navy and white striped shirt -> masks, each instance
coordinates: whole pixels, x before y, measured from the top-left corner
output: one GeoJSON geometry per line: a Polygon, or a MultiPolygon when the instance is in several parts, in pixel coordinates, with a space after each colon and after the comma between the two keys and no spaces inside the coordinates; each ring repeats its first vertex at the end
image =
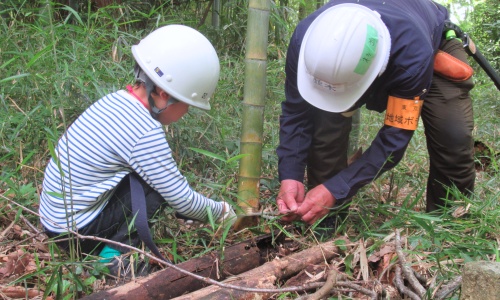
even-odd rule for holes
{"type": "Polygon", "coordinates": [[[125,176],[133,171],[140,175],[150,186],[160,193],[170,206],[184,216],[200,220],[206,220],[207,216],[206,206],[210,207],[215,218],[220,217],[224,204],[205,197],[191,189],[185,178],[178,169],[173,157],[161,124],[152,118],[148,110],[138,101],[123,90],[104,97],[88,108],[68,129],[60,139],[56,148],[57,161],[52,157],[45,171],[39,210],[42,224],[48,229],[54,232],[66,232],[66,228],[74,229],[81,228],[89,223],[102,211],[114,189],[125,176]]]}

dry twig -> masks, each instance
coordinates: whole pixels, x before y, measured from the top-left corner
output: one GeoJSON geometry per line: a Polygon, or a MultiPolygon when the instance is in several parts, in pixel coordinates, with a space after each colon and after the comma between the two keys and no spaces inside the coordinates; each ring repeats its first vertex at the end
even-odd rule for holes
{"type": "Polygon", "coordinates": [[[337,281],[338,273],[335,267],[331,266],[329,271],[328,274],[327,279],[324,285],[314,293],[307,297],[307,300],[315,300],[322,299],[326,296],[329,295],[332,289],[336,285],[337,281]]]}
{"type": "Polygon", "coordinates": [[[334,289],[340,292],[344,292],[338,287],[344,287],[358,292],[368,296],[372,299],[377,299],[377,292],[364,288],[357,284],[349,281],[337,281],[340,280],[344,280],[346,276],[339,273],[336,269],[332,264],[327,277],[327,279],[323,286],[313,294],[309,295],[305,295],[296,299],[301,300],[314,300],[325,299],[327,295],[331,294],[333,288],[334,289]]]}
{"type": "MultiPolygon", "coordinates": [[[[41,234],[41,233],[36,226],[33,225],[24,215],[20,214],[20,219],[22,219],[29,228],[36,234],[41,234]]],[[[7,207],[12,210],[14,210],[14,208],[9,204],[7,204],[7,207]]],[[[2,236],[4,235],[5,231],[10,228],[7,228],[3,233],[2,231],[2,236]]],[[[9,227],[15,223],[13,222],[14,223],[9,226],[9,227]]],[[[3,195],[2,197],[4,197],[3,195]]]]}
{"type": "Polygon", "coordinates": [[[415,292],[421,297],[425,296],[426,291],[424,287],[423,287],[415,276],[413,270],[406,263],[405,256],[402,249],[401,242],[400,232],[397,228],[395,232],[395,237],[396,255],[397,253],[399,263],[401,266],[402,271],[405,278],[409,283],[413,290],[415,292]]]}
{"type": "MultiPolygon", "coordinates": [[[[371,290],[362,287],[352,282],[346,281],[337,281],[332,288],[333,288],[341,292],[346,292],[346,291],[339,289],[336,288],[341,287],[342,287],[350,289],[368,296],[372,298],[373,299],[377,299],[377,293],[371,290]]],[[[304,299],[310,300],[309,296],[305,296],[297,298],[297,300],[306,300],[304,299]]],[[[320,283],[323,284],[325,283],[320,283]]]]}
{"type": "Polygon", "coordinates": [[[462,276],[457,277],[447,284],[442,286],[441,287],[435,295],[436,296],[432,299],[440,300],[446,298],[449,294],[453,292],[461,286],[462,280],[462,276]]]}
{"type": "Polygon", "coordinates": [[[398,265],[396,265],[396,270],[395,274],[394,283],[400,292],[408,296],[413,300],[422,300],[422,298],[412,291],[412,290],[405,286],[401,275],[401,267],[398,265]]]}
{"type": "Polygon", "coordinates": [[[414,270],[413,269],[413,273],[416,278],[422,285],[426,285],[427,283],[427,278],[423,275],[414,270]]]}
{"type": "Polygon", "coordinates": [[[362,287],[351,282],[344,281],[346,282],[337,282],[337,286],[349,288],[356,291],[369,296],[373,299],[377,299],[377,293],[373,291],[362,287]]]}

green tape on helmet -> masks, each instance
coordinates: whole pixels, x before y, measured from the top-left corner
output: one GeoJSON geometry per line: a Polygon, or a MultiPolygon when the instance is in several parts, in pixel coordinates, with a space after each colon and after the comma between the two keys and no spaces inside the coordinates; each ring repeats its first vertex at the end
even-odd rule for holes
{"type": "Polygon", "coordinates": [[[356,73],[360,75],[364,75],[369,68],[376,54],[378,41],[378,33],[376,29],[370,25],[367,25],[367,29],[365,42],[362,54],[360,59],[354,71],[356,73]]]}

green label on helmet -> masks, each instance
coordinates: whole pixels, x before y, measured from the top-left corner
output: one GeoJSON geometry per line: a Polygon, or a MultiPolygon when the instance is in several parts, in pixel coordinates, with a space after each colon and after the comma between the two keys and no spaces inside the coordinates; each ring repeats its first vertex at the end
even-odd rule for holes
{"type": "Polygon", "coordinates": [[[367,30],[365,42],[362,54],[360,59],[354,71],[356,74],[364,75],[369,68],[375,56],[377,48],[378,40],[378,33],[376,29],[370,25],[367,25],[367,30]]]}

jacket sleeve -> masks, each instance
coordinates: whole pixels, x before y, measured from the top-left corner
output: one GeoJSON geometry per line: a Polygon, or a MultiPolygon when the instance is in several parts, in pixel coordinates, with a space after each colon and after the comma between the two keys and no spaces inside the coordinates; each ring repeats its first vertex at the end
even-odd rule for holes
{"type": "Polygon", "coordinates": [[[297,33],[293,34],[288,50],[285,70],[286,74],[285,89],[285,95],[286,99],[282,104],[282,113],[280,117],[280,142],[277,148],[277,153],[279,160],[278,169],[280,181],[286,179],[292,179],[303,182],[304,177],[304,173],[306,165],[308,151],[312,138],[311,106],[301,96],[297,87],[297,67],[300,44],[297,40],[297,33]]]}
{"type": "Polygon", "coordinates": [[[358,190],[398,164],[402,158],[413,135],[414,131],[401,129],[384,125],[379,131],[376,137],[372,142],[370,146],[362,156],[348,167],[324,183],[327,189],[333,194],[337,201],[341,202],[355,195],[358,190]]]}

